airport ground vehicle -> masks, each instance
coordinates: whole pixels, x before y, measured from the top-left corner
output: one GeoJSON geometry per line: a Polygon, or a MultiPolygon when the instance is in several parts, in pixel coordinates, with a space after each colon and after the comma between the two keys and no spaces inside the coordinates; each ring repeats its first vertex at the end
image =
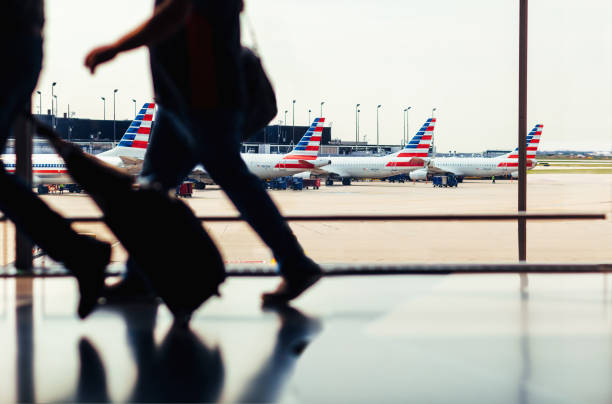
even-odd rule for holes
{"type": "Polygon", "coordinates": [[[456,187],[458,186],[458,182],[457,177],[456,177],[452,175],[442,175],[438,176],[434,176],[433,179],[433,187],[456,187]]]}
{"type": "Polygon", "coordinates": [[[304,187],[302,178],[298,178],[292,177],[290,182],[292,191],[293,190],[303,190],[304,187]]]}
{"type": "Polygon", "coordinates": [[[406,174],[400,174],[398,175],[392,176],[387,178],[388,181],[392,183],[396,182],[403,183],[407,181],[409,181],[408,175],[406,174]]]}
{"type": "Polygon", "coordinates": [[[193,186],[194,184],[190,182],[184,182],[177,187],[176,196],[188,198],[186,197],[192,197],[193,193],[193,186]]]}
{"type": "Polygon", "coordinates": [[[315,178],[317,179],[303,179],[303,187],[307,189],[310,187],[311,187],[314,189],[319,189],[321,184],[321,179],[319,178],[315,178]]]}
{"type": "Polygon", "coordinates": [[[292,178],[290,177],[280,177],[274,179],[267,182],[267,188],[275,190],[286,190],[287,188],[288,178],[292,178]]]}

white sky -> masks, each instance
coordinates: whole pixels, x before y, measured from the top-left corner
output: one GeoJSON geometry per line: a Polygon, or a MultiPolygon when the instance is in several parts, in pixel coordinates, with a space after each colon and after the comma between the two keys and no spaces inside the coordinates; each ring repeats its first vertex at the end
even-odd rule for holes
{"type": "MultiPolygon", "coordinates": [[[[318,115],[320,102],[325,101],[324,114],[333,124],[333,137],[351,141],[355,136],[355,103],[361,103],[360,130],[370,143],[376,142],[376,106],[380,103],[380,143],[400,143],[403,127],[402,109],[412,105],[409,119],[411,135],[429,115],[433,106],[437,108],[436,144],[439,151],[455,150],[465,152],[496,148],[510,149],[516,146],[517,129],[518,63],[518,0],[429,0],[425,1],[369,0],[245,0],[248,14],[255,30],[265,65],[276,88],[281,119],[286,108],[291,124],[291,100],[296,99],[295,124],[307,124],[309,107],[318,115]]],[[[612,150],[612,6],[610,0],[530,0],[529,97],[528,126],[543,122],[542,149],[612,150]]],[[[107,97],[107,118],[112,119],[112,90],[117,87],[117,120],[133,117],[133,97],[139,105],[152,99],[147,53],[144,49],[123,55],[91,76],[83,66],[83,57],[91,47],[114,39],[143,20],[151,12],[153,0],[108,0],[101,2],[74,0],[47,0],[45,66],[38,86],[43,94],[43,112],[50,108],[51,84],[55,80],[60,113],[66,112],[67,104],[82,118],[102,118],[102,95],[107,97]]],[[[243,29],[244,43],[251,43],[248,29],[243,29]]],[[[36,107],[39,101],[37,95],[33,100],[36,107]]]]}

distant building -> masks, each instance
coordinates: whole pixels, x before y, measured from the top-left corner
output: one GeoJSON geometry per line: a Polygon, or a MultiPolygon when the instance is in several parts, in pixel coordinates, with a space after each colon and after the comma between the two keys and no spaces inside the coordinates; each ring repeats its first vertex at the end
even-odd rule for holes
{"type": "MultiPolygon", "coordinates": [[[[113,141],[113,120],[101,120],[69,118],[62,118],[58,117],[54,119],[51,115],[41,115],[35,114],[36,118],[45,123],[56,128],[57,132],[65,138],[77,142],[102,141],[113,141]]],[[[309,127],[305,126],[299,126],[271,125],[247,139],[247,143],[264,143],[285,145],[296,144],[306,132],[309,127]]],[[[116,120],[116,141],[119,141],[131,123],[131,120],[116,120]]],[[[331,140],[331,127],[323,128],[321,143],[323,145],[329,144],[331,140]]]]}
{"type": "MultiPolygon", "coordinates": [[[[113,120],[96,120],[90,119],[62,118],[58,117],[54,119],[52,115],[37,115],[34,116],[42,122],[50,126],[54,126],[56,130],[63,138],[78,142],[101,141],[113,141],[113,120]]],[[[131,120],[116,120],[116,141],[119,141],[131,123],[131,120]]]]}
{"type": "Polygon", "coordinates": [[[482,153],[483,158],[484,157],[495,157],[509,153],[512,150],[487,150],[482,153]]]}
{"type": "MultiPolygon", "coordinates": [[[[309,127],[307,126],[295,126],[295,128],[289,125],[270,125],[247,139],[247,142],[252,143],[286,144],[285,145],[298,143],[309,127]]],[[[326,145],[330,143],[331,139],[331,127],[324,127],[322,134],[321,144],[326,145]]]]}

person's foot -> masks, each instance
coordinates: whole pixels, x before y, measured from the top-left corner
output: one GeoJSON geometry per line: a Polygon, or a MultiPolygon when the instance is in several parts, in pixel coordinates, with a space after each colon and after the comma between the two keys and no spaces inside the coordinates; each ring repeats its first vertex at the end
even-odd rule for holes
{"type": "Polygon", "coordinates": [[[80,299],[78,307],[78,314],[81,319],[86,318],[93,310],[102,292],[104,285],[104,272],[106,267],[110,260],[111,252],[111,246],[107,243],[94,240],[91,240],[92,243],[87,252],[81,251],[81,256],[87,258],[79,260],[81,263],[77,265],[67,263],[66,265],[76,276],[80,293],[80,299]]]}
{"type": "Polygon", "coordinates": [[[284,264],[282,270],[283,278],[275,291],[262,294],[263,305],[267,305],[284,304],[296,298],[313,285],[323,276],[323,272],[319,266],[307,257],[303,260],[292,264],[284,264]]]}

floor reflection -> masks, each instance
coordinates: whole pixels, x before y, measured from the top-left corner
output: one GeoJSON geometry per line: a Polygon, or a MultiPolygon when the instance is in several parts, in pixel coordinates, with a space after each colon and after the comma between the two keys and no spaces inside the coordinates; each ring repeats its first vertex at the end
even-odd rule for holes
{"type": "Polygon", "coordinates": [[[290,376],[297,360],[309,344],[321,330],[321,323],[316,319],[307,316],[291,306],[272,306],[265,309],[277,313],[281,321],[281,325],[277,335],[275,347],[270,356],[261,369],[247,385],[237,402],[270,402],[277,401],[283,391],[283,387],[290,376]]]}
{"type": "MultiPolygon", "coordinates": [[[[132,402],[218,402],[224,387],[225,370],[220,348],[210,348],[189,328],[174,326],[169,330],[160,344],[156,344],[154,339],[157,311],[157,305],[106,305],[103,310],[119,315],[125,320],[127,331],[127,341],[137,368],[137,378],[132,391],[126,401],[132,402]]],[[[280,324],[274,348],[262,367],[247,384],[237,402],[275,402],[280,396],[286,383],[289,379],[296,362],[304,350],[321,329],[320,322],[289,306],[265,308],[278,314],[280,324]]],[[[103,403],[111,401],[108,389],[107,371],[95,346],[85,337],[79,341],[80,369],[74,395],[64,401],[103,403]]]]}

